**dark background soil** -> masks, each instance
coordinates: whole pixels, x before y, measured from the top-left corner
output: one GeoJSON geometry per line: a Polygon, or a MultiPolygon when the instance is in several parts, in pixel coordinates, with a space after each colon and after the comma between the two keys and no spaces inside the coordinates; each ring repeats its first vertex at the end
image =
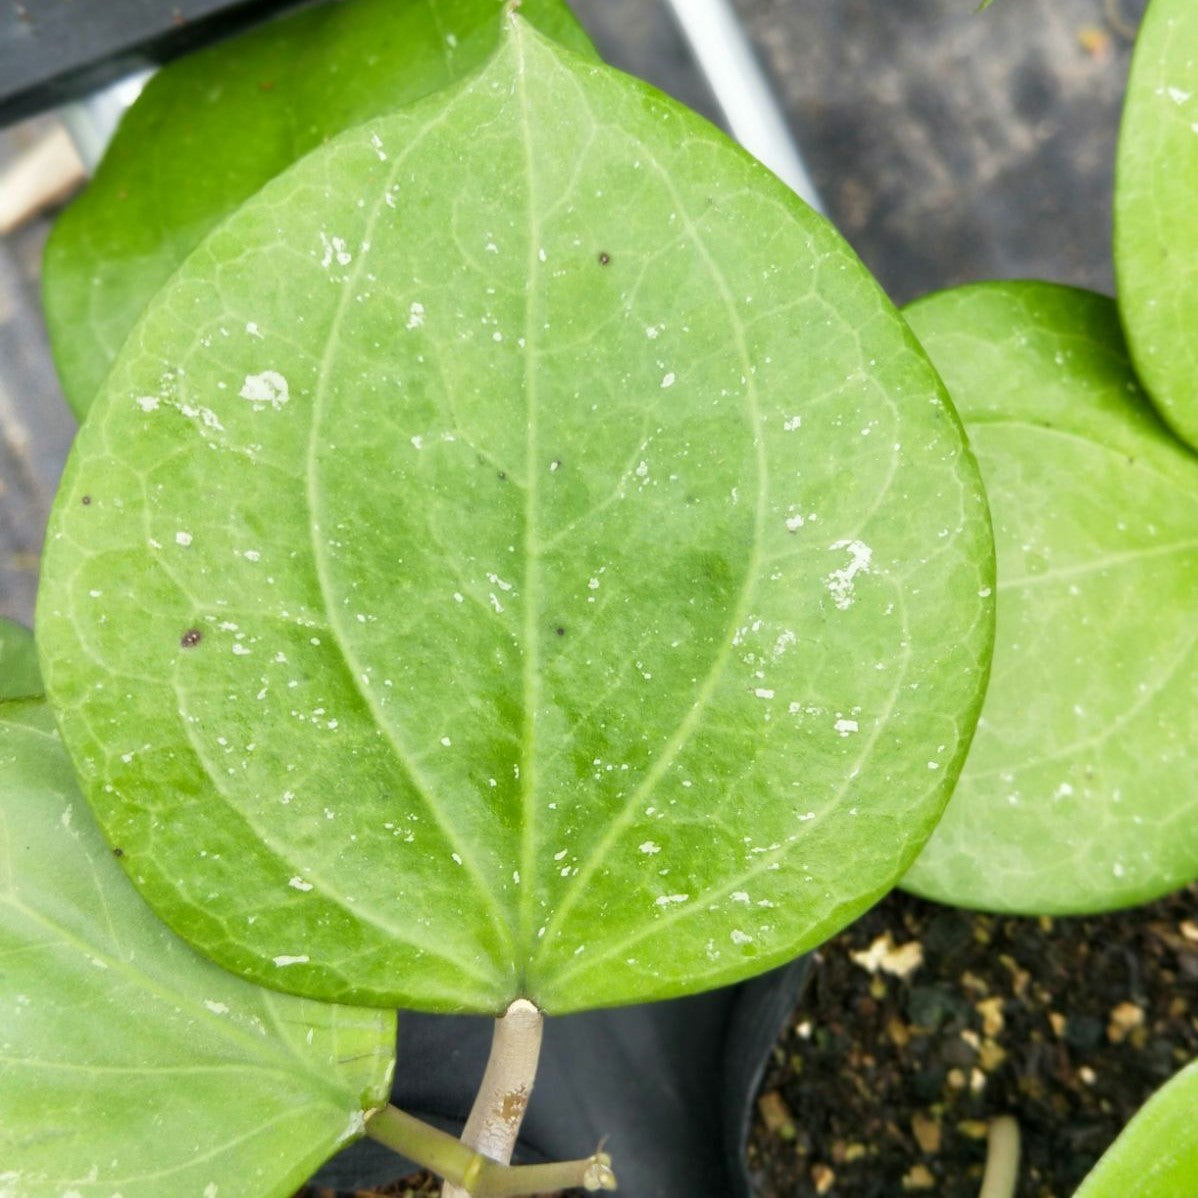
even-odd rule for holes
{"type": "Polygon", "coordinates": [[[1198,885],[1142,909],[1085,919],[1005,918],[962,912],[896,893],[823,948],[806,999],[777,1047],[759,1099],[749,1164],[759,1192],[772,1198],[880,1198],[907,1193],[933,1193],[940,1198],[976,1198],[983,1169],[987,1120],[1013,1114],[1022,1128],[1024,1155],[1018,1198],[1067,1198],[1144,1100],[1183,1065],[1198,1057],[1198,885]],[[869,960],[889,944],[892,964],[901,969],[921,955],[923,962],[902,978],[869,960]]]}

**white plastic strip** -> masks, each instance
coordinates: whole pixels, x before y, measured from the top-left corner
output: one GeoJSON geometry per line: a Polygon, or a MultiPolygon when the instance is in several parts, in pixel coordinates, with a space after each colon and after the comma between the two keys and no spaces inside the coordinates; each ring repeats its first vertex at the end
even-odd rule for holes
{"type": "Polygon", "coordinates": [[[823,211],[817,190],[791,136],[783,114],[729,0],[666,0],[715,96],[733,137],[750,153],[764,164],[813,208],[823,211]]]}
{"type": "Polygon", "coordinates": [[[130,75],[102,89],[83,100],[68,104],[59,109],[59,114],[87,171],[93,173],[126,110],[136,99],[154,71],[147,68],[130,75]]]}

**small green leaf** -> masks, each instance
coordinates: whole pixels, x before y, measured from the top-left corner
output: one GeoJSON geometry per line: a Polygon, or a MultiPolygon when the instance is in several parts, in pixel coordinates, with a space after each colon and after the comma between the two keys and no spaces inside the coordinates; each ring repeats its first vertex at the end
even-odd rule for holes
{"type": "Polygon", "coordinates": [[[1105,297],[1043,283],[994,283],[941,293],[913,304],[907,318],[939,368],[964,419],[990,498],[998,557],[998,634],[990,686],[974,743],[949,809],[903,886],[940,901],[986,909],[1038,913],[1090,912],[1146,901],[1198,877],[1198,794],[1194,786],[1193,747],[1198,741],[1198,459],[1171,436],[1142,396],[1128,362],[1113,302],[1105,297]]]}
{"type": "Polygon", "coordinates": [[[1114,204],[1115,226],[1114,246],[1119,306],[1135,365],[1150,396],[1171,428],[1192,446],[1198,446],[1198,218],[1198,5],[1191,0],[1152,0],[1138,36],[1125,103],[1118,150],[1114,204]]]}
{"type": "Polygon", "coordinates": [[[0,1191],[15,1198],[82,1198],[246,1195],[287,1196],[341,1145],[361,1134],[364,1110],[386,1102],[394,1050],[393,1015],[328,1005],[265,991],[214,967],[168,931],[137,896],[93,823],[44,702],[20,702],[0,706],[0,1164],[0,1191]]]}
{"type": "MultiPolygon", "coordinates": [[[[68,401],[81,419],[143,306],[210,229],[289,164],[342,130],[396,109],[469,73],[494,49],[502,0],[348,0],[308,9],[174,63],[156,74],[125,118],[91,185],[56,224],[45,253],[43,294],[56,363],[68,401]]],[[[547,34],[584,53],[590,44],[562,0],[525,0],[521,12],[547,34]]]]}
{"type": "Polygon", "coordinates": [[[493,63],[465,85],[343,136],[264,189],[204,244],[151,305],[81,435],[54,515],[40,610],[49,684],[102,823],[136,853],[145,894],[172,925],[231,968],[315,995],[435,1009],[500,1010],[521,993],[551,1012],[659,997],[732,981],[789,958],[839,927],[891,885],[930,832],[954,780],[980,699],[991,637],[992,552],[980,483],[934,372],[879,289],[833,230],[717,131],[633,80],[561,52],[518,20],[493,63]]]}
{"type": "Polygon", "coordinates": [[[0,617],[0,701],[5,700],[40,697],[44,690],[38,669],[36,650],[32,633],[22,626],[0,617]]]}
{"type": "Polygon", "coordinates": [[[1135,1116],[1076,1191],[1075,1198],[1181,1198],[1198,1193],[1198,1087],[1198,1062],[1193,1062],[1181,1071],[1155,1093],[1135,1116]]]}

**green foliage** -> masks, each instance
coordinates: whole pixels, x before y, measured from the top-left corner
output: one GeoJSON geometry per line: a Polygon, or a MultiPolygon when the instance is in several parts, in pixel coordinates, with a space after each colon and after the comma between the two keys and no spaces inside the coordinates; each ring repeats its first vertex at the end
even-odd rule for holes
{"type": "Polygon", "coordinates": [[[32,633],[20,625],[0,617],[0,700],[41,697],[43,688],[38,668],[36,652],[32,633]]]}
{"type": "Polygon", "coordinates": [[[166,1195],[290,1195],[336,1147],[361,1135],[364,1109],[386,1100],[394,1049],[394,1015],[322,1004],[266,991],[212,966],[171,934],[135,894],[90,817],[44,702],[0,703],[0,1024],[4,1058],[0,1096],[0,1191],[12,1196],[76,1195],[80,1198],[162,1198],[166,1195]]]}
{"type": "Polygon", "coordinates": [[[966,425],[991,504],[998,558],[998,639],[982,718],[961,779],[944,818],[902,885],[939,901],[993,910],[1054,913],[1104,910],[1153,898],[1198,877],[1198,801],[1194,789],[1193,747],[1198,741],[1198,638],[1191,599],[1198,593],[1198,459],[1168,433],[1140,392],[1127,359],[1114,304],[1108,298],[1048,284],[989,283],[934,295],[909,307],[907,317],[940,371],[966,425]]]}
{"type": "Polygon", "coordinates": [[[1198,244],[1198,18],[1198,5],[1191,0],[1152,0],[1139,33],[1126,98],[1118,154],[1115,199],[1115,261],[1120,309],[1137,371],[1165,420],[1188,444],[1198,447],[1198,244]]]}
{"type": "Polygon", "coordinates": [[[1075,1198],[1179,1198],[1198,1193],[1198,1138],[1195,1134],[1195,1113],[1198,1109],[1198,1061],[1185,1068],[1154,1094],[1103,1156],[1075,1194],[1075,1198]]]}
{"type": "Polygon", "coordinates": [[[841,240],[765,171],[697,118],[630,79],[560,51],[517,19],[495,59],[463,85],[335,139],[260,191],[202,245],[151,304],[77,441],[53,518],[39,613],[48,684],[91,801],[160,915],[218,961],[264,983],[343,1001],[494,1012],[522,993],[550,1012],[661,997],[752,975],[820,941],[890,887],[929,834],[955,779],[980,700],[991,638],[992,547],[978,477],[937,379],[897,315],[841,240]]]}
{"type": "MultiPolygon", "coordinates": [[[[1046,284],[989,284],[929,297],[908,315],[961,408],[994,511],[998,584],[979,474],[933,370],[875,285],[837,236],[720,135],[652,91],[593,64],[588,42],[558,0],[525,0],[521,13],[584,57],[557,48],[516,19],[500,39],[500,0],[357,0],[303,12],[160,72],[125,123],[91,189],[58,226],[47,254],[46,302],[65,388],[78,414],[97,401],[70,462],[52,524],[39,616],[51,699],[109,845],[92,824],[44,703],[0,704],[0,1018],[7,1062],[0,1092],[0,1190],[26,1195],[289,1194],[387,1093],[394,1018],[311,999],[493,1013],[521,993],[551,1012],[670,996],[750,976],[820,942],[886,890],[919,853],[960,773],[952,805],[903,884],[942,901],[1009,911],[1086,912],[1150,898],[1198,874],[1191,758],[1198,735],[1198,462],[1158,420],[1139,391],[1111,300],[1046,284]],[[990,659],[995,590],[1001,631],[982,722],[963,768],[990,659]],[[113,852],[161,917],[237,979],[178,941],[129,888],[113,852]]],[[[1173,430],[1197,444],[1198,11],[1189,0],[1154,0],[1138,47],[1120,150],[1117,243],[1121,312],[1143,382],[1173,430]]],[[[1192,1065],[1147,1104],[1076,1197],[1175,1198],[1198,1188],[1192,1065]]],[[[29,633],[0,620],[0,698],[30,698],[42,689],[29,633]]]]}
{"type": "MultiPolygon", "coordinates": [[[[472,72],[495,48],[502,0],[351,0],[308,9],[174,63],[156,74],[126,117],[87,191],[57,223],[47,249],[44,270],[44,302],[58,369],[68,402],[82,418],[132,326],[152,295],[213,227],[283,169],[342,130],[398,108],[472,72]]],[[[525,0],[521,12],[547,34],[584,53],[590,44],[561,0],[525,0]]]]}

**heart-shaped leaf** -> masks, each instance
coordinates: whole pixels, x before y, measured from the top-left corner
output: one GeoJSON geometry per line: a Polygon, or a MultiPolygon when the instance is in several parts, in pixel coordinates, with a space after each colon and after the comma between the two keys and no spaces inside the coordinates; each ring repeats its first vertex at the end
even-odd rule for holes
{"type": "MultiPolygon", "coordinates": [[[[43,273],[44,302],[56,362],[65,394],[78,417],[86,412],[123,341],[149,299],[210,229],[288,165],[342,130],[400,107],[471,72],[494,50],[501,0],[341,0],[274,21],[249,34],[220,43],[166,67],[153,78],[125,118],[89,188],[58,221],[48,243],[43,273]]],[[[589,43],[562,0],[525,0],[521,12],[547,34],[580,51],[589,51],[589,43]]]]}
{"type": "Polygon", "coordinates": [[[1154,1094],[1106,1152],[1075,1194],[1076,1198],[1176,1198],[1198,1193],[1198,1132],[1194,1115],[1198,1108],[1198,1065],[1197,1061],[1186,1067],[1154,1094]]]}
{"type": "Polygon", "coordinates": [[[362,1133],[364,1109],[386,1103],[394,1051],[393,1015],[323,1004],[267,991],[230,975],[203,959],[162,925],[131,887],[91,819],[44,702],[0,704],[0,1171],[0,1192],[22,1198],[76,1195],[80,1198],[161,1198],[165,1195],[288,1195],[342,1144],[362,1133]]]}
{"type": "Polygon", "coordinates": [[[40,613],[49,684],[93,802],[166,920],[231,968],[314,995],[426,1008],[495,1011],[521,993],[551,1012],[660,997],[732,981],[797,955],[873,901],[910,862],[945,803],[976,713],[990,646],[991,547],[980,484],[938,380],[893,309],[835,232],[721,134],[640,84],[565,53],[518,21],[484,72],[453,91],[344,135],[267,187],[203,245],[151,305],[78,442],[53,521],[40,613]]]}
{"type": "Polygon", "coordinates": [[[20,625],[0,617],[0,700],[40,697],[44,693],[37,662],[36,651],[32,633],[20,625]]]}
{"type": "Polygon", "coordinates": [[[944,819],[902,885],[950,904],[1032,913],[1089,912],[1147,901],[1198,876],[1198,796],[1194,784],[1193,747],[1198,741],[1198,460],[1167,431],[1139,391],[1123,345],[1114,303],[1105,297],[1048,284],[996,282],[935,295],[914,304],[906,314],[949,387],[966,424],[990,497],[998,556],[998,634],[990,686],[970,755],[944,819]]]}
{"type": "Polygon", "coordinates": [[[1198,8],[1192,0],[1152,0],[1139,31],[1124,108],[1117,158],[1114,243],[1119,305],[1135,365],[1151,397],[1170,426],[1192,446],[1198,446],[1198,218],[1198,8]]]}

